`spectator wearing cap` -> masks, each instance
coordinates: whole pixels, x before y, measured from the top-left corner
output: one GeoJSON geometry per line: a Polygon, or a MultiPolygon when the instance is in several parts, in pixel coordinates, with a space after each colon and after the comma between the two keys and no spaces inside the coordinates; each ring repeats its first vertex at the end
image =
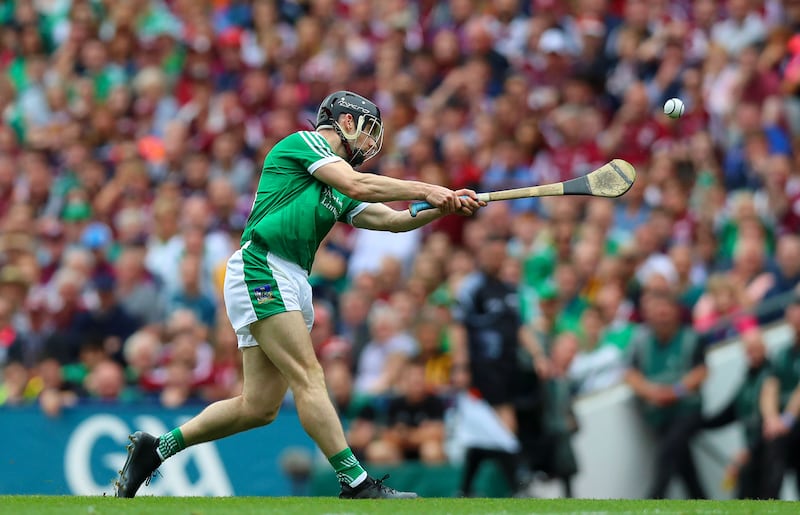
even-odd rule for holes
{"type": "Polygon", "coordinates": [[[544,280],[535,288],[535,295],[538,305],[532,314],[532,318],[521,328],[520,341],[524,350],[522,363],[529,362],[525,368],[529,370],[533,366],[540,376],[548,375],[549,363],[548,356],[554,339],[558,331],[557,322],[561,304],[558,288],[554,280],[544,280]]]}
{"type": "Polygon", "coordinates": [[[93,266],[90,272],[88,279],[113,276],[113,265],[109,262],[108,254],[114,241],[112,231],[106,224],[99,222],[91,222],[83,231],[81,235],[80,244],[85,248],[91,251],[93,259],[93,266]]]}

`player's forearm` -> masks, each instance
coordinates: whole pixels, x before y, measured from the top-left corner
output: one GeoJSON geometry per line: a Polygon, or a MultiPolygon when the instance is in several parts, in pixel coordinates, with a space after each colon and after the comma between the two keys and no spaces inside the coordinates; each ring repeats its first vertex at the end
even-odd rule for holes
{"type": "Polygon", "coordinates": [[[425,200],[431,189],[430,185],[422,182],[401,180],[374,174],[360,173],[352,186],[352,191],[346,193],[352,198],[365,202],[388,202],[398,200],[425,200]]]}
{"type": "Polygon", "coordinates": [[[389,229],[392,232],[407,232],[419,228],[442,217],[442,213],[437,209],[432,209],[419,212],[416,217],[412,217],[409,210],[397,211],[392,218],[389,229]]]}

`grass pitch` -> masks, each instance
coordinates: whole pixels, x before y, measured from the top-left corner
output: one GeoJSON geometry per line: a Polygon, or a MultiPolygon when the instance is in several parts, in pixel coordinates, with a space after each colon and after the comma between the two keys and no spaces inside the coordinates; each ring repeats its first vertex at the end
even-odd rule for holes
{"type": "Polygon", "coordinates": [[[606,500],[474,499],[456,499],[436,498],[413,500],[381,501],[364,500],[350,501],[322,497],[310,498],[256,498],[252,497],[208,498],[142,497],[134,499],[116,499],[112,497],[30,496],[0,496],[0,512],[14,515],[43,514],[122,515],[257,515],[332,515],[381,514],[394,515],[420,514],[453,515],[569,514],[725,514],[797,514],[800,506],[797,502],[785,501],[668,501],[606,500]]]}

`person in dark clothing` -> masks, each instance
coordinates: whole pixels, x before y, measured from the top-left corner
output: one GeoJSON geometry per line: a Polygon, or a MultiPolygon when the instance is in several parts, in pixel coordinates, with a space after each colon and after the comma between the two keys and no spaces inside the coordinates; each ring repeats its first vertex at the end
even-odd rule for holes
{"type": "Polygon", "coordinates": [[[378,454],[375,449],[380,448],[380,456],[384,461],[397,462],[404,460],[416,460],[430,464],[439,464],[445,462],[444,443],[444,404],[441,399],[427,390],[425,383],[425,369],[423,361],[418,359],[407,362],[403,369],[401,382],[402,394],[390,400],[387,408],[386,427],[379,441],[375,442],[368,453],[368,459],[374,463],[378,454]]]}
{"type": "Polygon", "coordinates": [[[103,345],[109,356],[120,363],[124,363],[122,352],[122,343],[141,326],[133,317],[128,314],[115,297],[114,293],[115,279],[108,275],[103,275],[94,279],[93,284],[97,292],[100,301],[98,307],[91,311],[79,313],[76,317],[73,328],[80,342],[89,335],[95,335],[103,338],[103,345]]]}
{"type": "Polygon", "coordinates": [[[652,292],[643,294],[642,303],[644,323],[633,336],[631,343],[630,364],[625,376],[626,381],[640,400],[643,417],[657,437],[656,461],[654,481],[649,492],[649,498],[664,498],[671,479],[676,473],[683,480],[691,498],[704,499],[706,495],[699,481],[690,448],[690,440],[702,425],[701,402],[699,389],[707,375],[704,350],[696,333],[680,321],[680,306],[675,296],[665,292],[652,292]]]}
{"type": "Polygon", "coordinates": [[[741,338],[747,358],[748,366],[745,378],[733,399],[718,413],[705,420],[703,429],[719,428],[738,421],[743,425],[746,447],[736,454],[726,471],[725,483],[736,483],[736,497],[740,499],[756,499],[762,497],[763,478],[767,477],[763,468],[764,441],[761,429],[762,424],[759,407],[759,397],[764,383],[771,373],[770,363],[766,358],[766,349],[760,330],[754,329],[745,333],[741,338]]]}
{"type": "MultiPolygon", "coordinates": [[[[468,370],[471,390],[483,399],[491,406],[501,422],[510,432],[517,434],[517,421],[514,406],[517,365],[518,337],[521,325],[517,290],[500,279],[500,272],[507,255],[505,239],[491,237],[482,245],[478,258],[479,270],[463,280],[454,309],[454,318],[461,324],[467,345],[455,350],[454,367],[468,370]]],[[[461,490],[462,495],[469,496],[474,477],[481,463],[486,460],[493,460],[498,463],[508,482],[511,491],[517,490],[518,486],[516,475],[518,455],[507,452],[487,449],[467,448],[461,490]]]]}
{"type": "Polygon", "coordinates": [[[760,399],[762,421],[762,431],[765,443],[762,467],[764,473],[762,497],[768,499],[779,499],[785,473],[788,468],[794,469],[797,483],[800,488],[800,424],[796,421],[800,415],[800,294],[797,294],[785,311],[785,317],[793,332],[793,343],[775,356],[770,376],[765,380],[760,399]]]}
{"type": "Polygon", "coordinates": [[[776,302],[782,307],[785,302],[784,297],[791,297],[793,291],[800,283],[800,236],[793,234],[784,234],[779,239],[777,243],[774,262],[770,268],[773,280],[772,286],[764,296],[764,303],[768,305],[767,309],[757,314],[762,323],[772,322],[780,318],[782,314],[781,309],[768,309],[776,302]]]}
{"type": "Polygon", "coordinates": [[[465,278],[459,291],[454,309],[454,316],[466,333],[466,348],[454,358],[454,366],[466,366],[470,372],[471,385],[493,408],[509,430],[516,432],[516,420],[512,404],[514,396],[513,383],[517,366],[517,352],[520,323],[518,294],[514,287],[502,281],[499,276],[502,265],[506,257],[506,241],[500,238],[490,238],[481,249],[479,259],[479,271],[465,278]]]}

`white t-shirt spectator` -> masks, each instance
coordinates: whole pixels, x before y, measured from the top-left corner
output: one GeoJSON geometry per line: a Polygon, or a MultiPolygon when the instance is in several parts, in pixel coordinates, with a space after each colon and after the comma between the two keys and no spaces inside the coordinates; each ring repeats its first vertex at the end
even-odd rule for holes
{"type": "Polygon", "coordinates": [[[384,343],[378,343],[374,340],[369,342],[364,348],[359,357],[354,385],[354,391],[361,393],[365,393],[373,391],[391,355],[400,354],[406,357],[412,357],[416,352],[416,342],[409,334],[399,333],[390,338],[384,343]]]}
{"type": "Polygon", "coordinates": [[[764,22],[758,14],[751,12],[744,19],[741,23],[731,19],[726,19],[715,24],[712,29],[712,40],[726,49],[729,55],[736,55],[745,48],[764,39],[766,35],[766,26],[764,22]]]}

